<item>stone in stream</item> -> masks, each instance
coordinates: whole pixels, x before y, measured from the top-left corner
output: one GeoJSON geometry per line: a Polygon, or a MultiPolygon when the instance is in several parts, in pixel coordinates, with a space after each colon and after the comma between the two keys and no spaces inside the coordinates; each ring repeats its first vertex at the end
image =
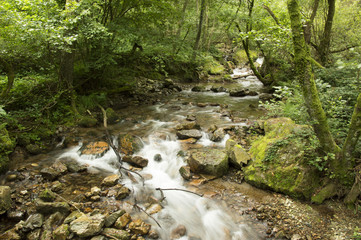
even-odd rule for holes
{"type": "Polygon", "coordinates": [[[132,220],[130,215],[129,213],[125,213],[123,214],[117,219],[116,220],[115,224],[114,222],[114,227],[118,229],[124,229],[127,225],[132,220]]]}
{"type": "Polygon", "coordinates": [[[92,142],[87,144],[80,149],[81,156],[82,155],[92,155],[98,158],[102,157],[110,148],[108,143],[103,141],[100,141],[96,142],[92,142]]]}
{"type": "Polygon", "coordinates": [[[124,156],[122,159],[123,161],[128,163],[136,167],[144,168],[145,167],[148,165],[148,159],[142,158],[144,157],[136,156],[124,156]]]}
{"type": "Polygon", "coordinates": [[[12,203],[11,198],[11,192],[10,187],[6,186],[0,186],[0,215],[4,213],[8,210],[10,209],[12,203]]]}
{"type": "Polygon", "coordinates": [[[189,121],[196,121],[196,116],[192,114],[188,115],[187,114],[186,120],[189,121]]]}
{"type": "Polygon", "coordinates": [[[172,230],[171,235],[171,239],[178,239],[184,236],[185,236],[187,231],[185,226],[183,225],[179,225],[174,229],[172,230]]]}
{"type": "Polygon", "coordinates": [[[219,177],[225,174],[228,170],[228,156],[224,150],[209,148],[203,148],[205,149],[194,150],[188,158],[187,161],[190,168],[192,172],[197,173],[202,173],[212,175],[219,177]]]}
{"type": "Polygon", "coordinates": [[[155,154],[153,158],[153,160],[157,162],[161,162],[162,160],[162,155],[160,154],[155,154]]]}
{"type": "Polygon", "coordinates": [[[65,224],[60,225],[58,228],[57,228],[54,230],[53,235],[53,239],[60,240],[64,240],[68,239],[69,234],[70,236],[69,225],[65,224]]]}
{"type": "Polygon", "coordinates": [[[202,136],[202,132],[198,130],[194,129],[190,129],[192,130],[183,130],[179,131],[176,133],[178,138],[182,140],[191,138],[200,139],[202,136]]]}
{"type": "Polygon", "coordinates": [[[64,157],[66,158],[61,158],[59,161],[63,163],[67,168],[68,171],[72,173],[82,172],[87,170],[87,166],[86,165],[82,165],[75,159],[68,157],[64,157]]]}
{"type": "Polygon", "coordinates": [[[211,141],[218,142],[222,140],[225,136],[225,132],[223,128],[218,128],[220,129],[215,130],[211,136],[210,139],[211,141]]]}
{"type": "Polygon", "coordinates": [[[102,228],[104,225],[105,220],[105,216],[101,214],[89,215],[91,214],[85,215],[85,214],[70,223],[70,231],[73,232],[82,238],[91,237],[101,232],[102,228]]]}
{"type": "Polygon", "coordinates": [[[200,129],[200,125],[195,121],[189,121],[182,123],[178,124],[175,128],[177,131],[185,130],[198,129],[198,130],[200,129]]]}
{"type": "Polygon", "coordinates": [[[105,222],[105,227],[109,227],[113,225],[117,220],[120,217],[125,214],[125,210],[121,209],[121,210],[114,212],[111,214],[107,216],[106,215],[105,222]]]}
{"type": "Polygon", "coordinates": [[[247,96],[247,91],[243,89],[241,90],[231,90],[229,93],[230,96],[233,97],[243,97],[247,96]]]}
{"type": "Polygon", "coordinates": [[[132,221],[129,225],[129,230],[135,234],[146,235],[149,231],[151,227],[149,224],[147,224],[141,220],[139,219],[132,221]]]}
{"type": "Polygon", "coordinates": [[[273,95],[268,93],[262,93],[261,95],[260,93],[259,100],[262,101],[268,101],[272,99],[273,99],[273,95]]]}
{"type": "Polygon", "coordinates": [[[186,180],[190,180],[192,177],[191,173],[190,168],[189,166],[182,166],[179,170],[180,175],[186,180]]]}
{"type": "Polygon", "coordinates": [[[50,189],[46,189],[40,193],[39,196],[40,199],[46,202],[51,202],[55,200],[56,198],[56,196],[54,192],[53,193],[50,189]]]}
{"type": "Polygon", "coordinates": [[[221,87],[212,86],[210,90],[213,92],[218,93],[223,92],[227,92],[227,89],[221,86],[221,87]]]}
{"type": "Polygon", "coordinates": [[[126,155],[131,155],[139,151],[144,145],[140,138],[136,136],[128,134],[120,134],[119,137],[119,146],[120,152],[126,155]]]}
{"type": "Polygon", "coordinates": [[[197,103],[197,106],[203,108],[208,106],[208,103],[197,103]]]}
{"type": "Polygon", "coordinates": [[[131,236],[130,235],[127,231],[123,230],[116,229],[112,228],[105,228],[102,232],[102,234],[106,236],[111,239],[124,240],[130,240],[131,236]]]}
{"type": "Polygon", "coordinates": [[[230,139],[228,139],[226,143],[226,150],[230,160],[230,163],[236,167],[236,168],[241,169],[243,165],[247,165],[249,163],[247,162],[251,160],[251,157],[243,147],[235,142],[234,140],[230,139]]]}
{"type": "Polygon", "coordinates": [[[193,92],[201,92],[205,91],[205,87],[203,86],[195,86],[190,90],[193,92]]]}
{"type": "Polygon", "coordinates": [[[45,202],[39,199],[38,198],[35,202],[35,204],[37,212],[44,214],[49,214],[57,212],[59,212],[65,215],[69,213],[70,211],[70,206],[65,202],[45,202]]]}
{"type": "Polygon", "coordinates": [[[107,187],[111,187],[116,185],[120,179],[120,176],[118,174],[115,174],[108,176],[105,178],[103,180],[101,184],[103,186],[107,187]]]}
{"type": "Polygon", "coordinates": [[[28,218],[23,224],[22,230],[25,232],[28,232],[34,230],[34,229],[42,227],[44,220],[44,218],[42,214],[36,213],[34,214],[29,216],[28,218]]]}

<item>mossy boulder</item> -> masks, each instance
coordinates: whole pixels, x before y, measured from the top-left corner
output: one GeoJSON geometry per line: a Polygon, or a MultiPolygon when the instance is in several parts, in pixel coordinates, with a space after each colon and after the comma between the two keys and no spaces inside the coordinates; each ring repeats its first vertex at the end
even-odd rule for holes
{"type": "Polygon", "coordinates": [[[312,195],[320,185],[320,175],[317,169],[309,164],[309,151],[315,151],[315,146],[313,146],[310,140],[312,137],[312,129],[308,126],[303,126],[295,124],[290,118],[275,118],[265,121],[264,125],[265,135],[252,142],[250,152],[252,160],[248,166],[244,168],[243,167],[246,181],[254,185],[272,190],[277,192],[281,192],[297,198],[310,199],[312,195]]]}
{"type": "Polygon", "coordinates": [[[122,153],[126,155],[131,155],[139,151],[144,145],[140,138],[134,135],[126,134],[120,134],[119,137],[119,148],[122,153]]]}
{"type": "Polygon", "coordinates": [[[5,126],[5,124],[0,124],[0,173],[1,173],[7,170],[9,162],[8,154],[10,154],[13,150],[15,146],[15,142],[11,140],[5,126]]]}
{"type": "Polygon", "coordinates": [[[229,159],[230,163],[235,167],[239,169],[240,169],[245,165],[251,160],[251,156],[248,153],[241,145],[237,144],[234,140],[230,139],[228,139],[226,143],[226,149],[229,159]]]}
{"type": "Polygon", "coordinates": [[[220,177],[225,174],[228,170],[228,156],[224,150],[208,148],[198,149],[191,152],[190,157],[186,160],[189,166],[191,171],[195,173],[202,173],[220,177]]]}

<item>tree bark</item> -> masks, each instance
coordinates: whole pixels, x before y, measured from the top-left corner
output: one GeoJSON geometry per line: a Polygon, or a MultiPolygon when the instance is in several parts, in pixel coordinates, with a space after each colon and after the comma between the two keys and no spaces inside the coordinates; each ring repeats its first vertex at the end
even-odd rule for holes
{"type": "Polygon", "coordinates": [[[311,30],[315,17],[316,17],[319,4],[319,1],[321,0],[314,0],[313,6],[312,8],[312,12],[310,18],[306,23],[306,25],[304,31],[304,37],[307,44],[310,44],[312,33],[311,35],[311,30]]]}
{"type": "Polygon", "coordinates": [[[197,34],[195,42],[193,49],[193,59],[197,58],[196,57],[196,51],[200,50],[199,49],[199,47],[202,31],[204,18],[204,14],[206,9],[206,1],[208,0],[202,0],[201,5],[201,7],[199,21],[197,34]]]}
{"type": "Polygon", "coordinates": [[[2,99],[6,99],[8,96],[13,86],[15,78],[15,73],[14,69],[13,64],[6,62],[4,62],[5,69],[7,76],[7,84],[6,86],[1,93],[0,98],[2,99]]]}
{"type": "MultiPolygon", "coordinates": [[[[296,75],[302,88],[304,100],[315,132],[325,153],[333,153],[337,156],[340,152],[340,149],[335,142],[331,134],[326,115],[322,107],[314,79],[314,75],[312,71],[311,56],[303,35],[302,24],[299,4],[297,0],[288,0],[288,10],[291,22],[294,50],[294,61],[296,69],[296,75]]],[[[331,161],[331,167],[333,171],[337,171],[337,161],[331,161]]]]}
{"type": "Polygon", "coordinates": [[[323,65],[327,64],[328,59],[330,51],[331,36],[332,30],[333,20],[335,13],[335,4],[336,0],[328,0],[328,10],[327,17],[324,28],[323,36],[320,42],[318,54],[319,54],[320,60],[322,64],[323,65]]]}

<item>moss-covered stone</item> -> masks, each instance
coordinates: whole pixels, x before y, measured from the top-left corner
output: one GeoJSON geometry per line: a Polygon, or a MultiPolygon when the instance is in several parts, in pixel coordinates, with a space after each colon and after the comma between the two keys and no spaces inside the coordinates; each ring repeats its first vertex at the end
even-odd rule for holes
{"type": "Polygon", "coordinates": [[[228,170],[228,156],[226,152],[218,149],[206,148],[207,149],[194,150],[191,155],[187,160],[189,166],[192,172],[197,173],[202,173],[211,175],[219,177],[225,174],[228,170]]]}
{"type": "Polygon", "coordinates": [[[119,137],[119,148],[122,153],[126,155],[131,155],[139,151],[144,145],[140,138],[136,136],[128,134],[120,134],[119,137]]]}
{"type": "Polygon", "coordinates": [[[309,165],[305,150],[308,146],[309,142],[306,136],[299,133],[309,131],[309,126],[296,125],[291,119],[285,118],[268,119],[264,124],[265,136],[262,137],[252,142],[250,152],[252,160],[248,166],[244,168],[245,180],[259,187],[271,189],[275,191],[280,192],[299,198],[310,199],[315,190],[320,186],[320,178],[317,169],[309,165]]]}
{"type": "Polygon", "coordinates": [[[51,202],[55,200],[56,198],[56,196],[54,192],[53,193],[50,189],[46,189],[40,193],[39,198],[44,201],[47,202],[51,202]]]}

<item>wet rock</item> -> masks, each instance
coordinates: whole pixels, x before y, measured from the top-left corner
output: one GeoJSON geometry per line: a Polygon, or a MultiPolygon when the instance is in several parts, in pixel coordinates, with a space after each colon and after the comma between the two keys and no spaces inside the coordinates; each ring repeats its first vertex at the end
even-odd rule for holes
{"type": "Polygon", "coordinates": [[[25,221],[23,225],[23,229],[21,229],[25,232],[28,232],[34,230],[34,229],[42,227],[44,220],[44,218],[42,214],[41,214],[35,213],[37,214],[30,215],[26,221],[25,221]]]}
{"type": "Polygon", "coordinates": [[[221,86],[221,87],[212,86],[210,90],[213,92],[218,93],[223,92],[227,92],[227,89],[221,86]]]}
{"type": "Polygon", "coordinates": [[[62,191],[63,187],[63,184],[58,181],[56,181],[52,183],[51,189],[52,191],[57,193],[62,191]]]}
{"type": "Polygon", "coordinates": [[[187,121],[189,122],[185,122],[177,125],[175,128],[177,131],[186,130],[196,129],[200,129],[200,125],[195,121],[187,121]]]}
{"type": "Polygon", "coordinates": [[[190,130],[186,130],[178,131],[177,133],[177,137],[182,140],[192,138],[196,139],[200,139],[202,136],[202,135],[201,131],[194,129],[190,130]]]}
{"type": "Polygon", "coordinates": [[[211,141],[218,142],[222,140],[225,136],[225,132],[223,128],[218,128],[220,129],[215,130],[211,136],[210,139],[211,141]]]}
{"type": "Polygon", "coordinates": [[[189,138],[189,139],[180,140],[179,139],[180,143],[185,144],[195,144],[198,140],[193,138],[189,138]]]}
{"type": "Polygon", "coordinates": [[[40,199],[46,202],[51,202],[55,200],[56,199],[56,195],[49,189],[46,189],[40,193],[39,196],[40,199]]]}
{"type": "Polygon", "coordinates": [[[160,154],[155,154],[153,158],[153,160],[157,162],[161,162],[162,160],[162,155],[160,154]]]}
{"type": "Polygon", "coordinates": [[[251,90],[247,92],[247,95],[250,96],[256,96],[259,94],[255,91],[251,91],[251,90]]]}
{"type": "Polygon", "coordinates": [[[15,228],[14,228],[12,229],[11,229],[2,234],[0,234],[0,239],[9,240],[20,240],[22,239],[20,235],[17,232],[15,228]]]}
{"type": "Polygon", "coordinates": [[[45,202],[39,199],[37,199],[35,203],[37,212],[44,214],[51,214],[56,212],[60,212],[61,214],[66,215],[70,212],[70,206],[65,202],[45,202]]]}
{"type": "Polygon", "coordinates": [[[186,120],[189,121],[196,121],[196,116],[192,114],[188,115],[187,114],[186,120]]]}
{"type": "Polygon", "coordinates": [[[110,197],[114,197],[118,200],[121,200],[127,197],[130,193],[130,189],[127,188],[119,184],[109,189],[107,196],[110,197]]]}
{"type": "Polygon", "coordinates": [[[85,165],[81,165],[77,160],[70,158],[63,158],[59,160],[66,165],[68,171],[72,173],[82,172],[87,170],[87,166],[85,165]]]}
{"type": "Polygon", "coordinates": [[[149,224],[147,224],[141,220],[140,219],[136,219],[138,220],[132,221],[129,225],[129,230],[134,233],[136,234],[145,235],[148,233],[151,227],[149,224]]]}
{"type": "Polygon", "coordinates": [[[43,229],[50,230],[48,231],[53,231],[53,229],[55,229],[59,226],[60,226],[64,219],[64,215],[58,212],[56,212],[48,217],[45,221],[43,227],[43,229]]]}
{"type": "Polygon", "coordinates": [[[123,230],[116,229],[112,228],[105,228],[102,232],[103,235],[107,237],[112,239],[125,240],[129,240],[131,236],[130,235],[127,231],[123,230]]]}
{"type": "Polygon", "coordinates": [[[236,168],[241,169],[243,165],[247,165],[249,163],[247,162],[251,160],[251,157],[247,152],[242,146],[237,144],[234,140],[230,139],[226,141],[226,150],[230,160],[230,163],[234,165],[236,168]]]}
{"type": "Polygon", "coordinates": [[[17,174],[10,174],[6,176],[6,181],[8,182],[12,182],[16,180],[17,180],[18,176],[17,174]]]}
{"type": "Polygon", "coordinates": [[[141,140],[141,139],[136,136],[127,134],[122,134],[120,135],[119,136],[119,148],[122,153],[126,155],[131,155],[137,152],[144,146],[142,141],[141,140]]]}
{"type": "Polygon", "coordinates": [[[197,103],[197,106],[203,108],[208,106],[208,103],[197,103]]]}
{"type": "Polygon", "coordinates": [[[302,240],[303,238],[298,234],[294,234],[291,238],[291,240],[302,240]]]}
{"type": "Polygon", "coordinates": [[[174,229],[172,230],[171,235],[171,239],[178,239],[186,235],[186,227],[183,225],[179,225],[174,229]]]}
{"type": "Polygon", "coordinates": [[[131,222],[131,215],[130,217],[129,213],[125,213],[121,215],[116,221],[114,225],[115,228],[120,229],[124,229],[129,222],[131,222]]]}
{"type": "Polygon", "coordinates": [[[101,232],[103,225],[104,227],[105,217],[100,214],[96,214],[92,216],[88,215],[83,215],[70,223],[70,231],[75,233],[76,234],[80,237],[90,237],[95,235],[101,232]]]}
{"type": "Polygon", "coordinates": [[[101,184],[103,186],[107,187],[111,187],[115,185],[119,182],[120,178],[121,177],[117,174],[113,174],[113,175],[108,176],[105,178],[103,180],[101,184]]]}
{"type": "Polygon", "coordinates": [[[142,158],[144,157],[136,156],[124,156],[122,160],[125,162],[126,162],[136,167],[140,167],[143,168],[147,166],[148,164],[148,159],[142,158]]]}
{"type": "Polygon", "coordinates": [[[101,193],[101,189],[99,187],[95,186],[96,187],[92,187],[91,190],[91,194],[94,195],[99,195],[101,193]]]}
{"type": "Polygon", "coordinates": [[[190,182],[189,185],[197,187],[201,185],[206,183],[207,181],[206,179],[202,178],[198,179],[195,179],[190,182]]]}
{"type": "Polygon", "coordinates": [[[10,187],[6,186],[0,186],[0,215],[6,212],[6,211],[10,209],[12,203],[11,198],[11,191],[10,187]]]}
{"type": "Polygon", "coordinates": [[[162,210],[162,206],[161,205],[156,203],[157,204],[153,204],[146,209],[146,212],[150,215],[155,214],[162,210]]]}
{"type": "Polygon", "coordinates": [[[190,172],[190,167],[188,166],[182,166],[179,170],[180,175],[186,180],[190,180],[192,177],[191,170],[190,172]]]}
{"type": "Polygon", "coordinates": [[[243,97],[247,96],[247,91],[243,89],[241,90],[231,90],[229,93],[230,96],[233,97],[243,97]]]}
{"type": "Polygon", "coordinates": [[[103,141],[100,141],[96,142],[92,142],[87,144],[80,149],[81,156],[82,155],[92,155],[98,158],[102,157],[110,148],[108,143],[103,141]]]}
{"type": "Polygon", "coordinates": [[[117,220],[120,217],[125,214],[125,212],[123,209],[121,210],[114,212],[105,218],[105,224],[104,222],[105,227],[109,227],[113,225],[117,220]]]}
{"type": "Polygon", "coordinates": [[[25,147],[27,151],[27,152],[33,155],[36,155],[41,153],[42,151],[42,150],[39,145],[35,144],[29,144],[25,147]]]}
{"type": "Polygon", "coordinates": [[[203,86],[195,86],[190,90],[193,92],[201,92],[205,91],[205,87],[203,86]]]}
{"type": "Polygon", "coordinates": [[[57,240],[66,240],[70,234],[69,227],[69,225],[65,224],[60,225],[58,228],[56,228],[53,233],[53,238],[57,240]]]}
{"type": "Polygon", "coordinates": [[[65,218],[64,223],[64,224],[68,224],[75,220],[85,214],[78,211],[73,211],[72,213],[65,218]]]}
{"type": "Polygon", "coordinates": [[[155,230],[151,229],[148,234],[148,237],[151,239],[159,239],[159,235],[155,230]]]}
{"type": "Polygon", "coordinates": [[[95,236],[90,239],[92,240],[107,240],[107,238],[103,236],[99,235],[100,236],[95,236]]]}
{"type": "Polygon", "coordinates": [[[50,167],[45,167],[47,168],[43,168],[40,172],[42,176],[46,179],[51,181],[56,179],[57,178],[61,175],[61,173],[50,167]]]}
{"type": "Polygon", "coordinates": [[[189,166],[192,172],[197,173],[202,173],[212,175],[219,177],[225,174],[228,170],[228,157],[225,151],[217,149],[207,148],[196,150],[190,154],[190,156],[187,160],[189,166]]]}

